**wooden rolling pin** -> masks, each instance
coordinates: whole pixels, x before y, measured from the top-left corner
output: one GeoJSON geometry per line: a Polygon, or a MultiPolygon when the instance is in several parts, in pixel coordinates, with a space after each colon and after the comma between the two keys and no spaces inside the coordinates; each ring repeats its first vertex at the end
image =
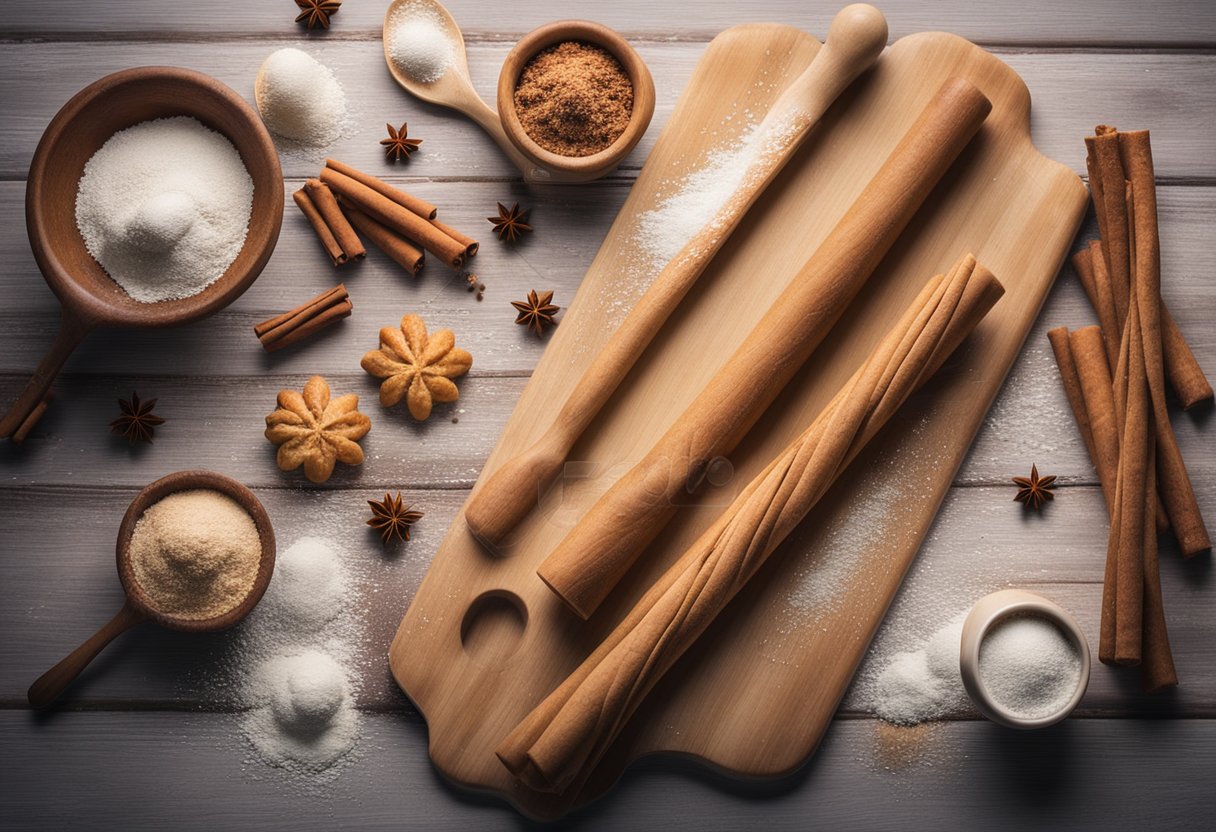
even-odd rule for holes
{"type": "Polygon", "coordinates": [[[956,77],[946,82],[825,240],[728,361],[643,459],[618,480],[592,507],[538,569],[538,575],[584,619],[593,612],[676,510],[679,496],[698,486],[711,460],[729,454],[833,326],[943,174],[980,127],[992,105],[970,82],[956,77]]]}
{"type": "Polygon", "coordinates": [[[968,255],[944,278],[934,277],[900,320],[814,422],[741,492],[718,520],[664,574],[595,651],[503,740],[496,752],[506,767],[534,791],[559,792],[578,787],[658,680],[694,642],[822,496],[849,463],[917,387],[934,372],[983,317],[1004,291],[994,276],[968,255]]]}
{"type": "Polygon", "coordinates": [[[884,16],[871,5],[855,4],[844,8],[834,17],[824,44],[807,69],[778,97],[758,127],[759,135],[772,134],[771,149],[752,164],[737,191],[719,210],[715,217],[666,265],[580,379],[549,428],[535,444],[501,466],[471,498],[464,513],[469,528],[479,541],[493,551],[532,509],[560,471],[571,448],[597,415],[636,361],[745,214],[796,151],[811,128],[846,87],[876,61],[886,43],[887,28],[884,16]]]}

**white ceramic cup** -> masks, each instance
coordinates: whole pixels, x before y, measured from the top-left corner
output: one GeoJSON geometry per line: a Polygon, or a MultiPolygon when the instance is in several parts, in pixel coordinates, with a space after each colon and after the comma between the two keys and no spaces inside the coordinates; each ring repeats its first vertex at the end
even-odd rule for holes
{"type": "Polygon", "coordinates": [[[1074,710],[1086,691],[1090,675],[1090,650],[1084,634],[1072,616],[1057,604],[1039,595],[1020,589],[1008,589],[991,593],[977,601],[965,619],[962,631],[960,654],[960,673],[967,693],[983,715],[998,724],[1017,729],[1035,729],[1050,726],[1064,719],[1074,710]],[[1077,650],[1081,663],[1081,671],[1076,690],[1070,699],[1058,712],[1039,718],[1027,718],[1012,712],[995,701],[985,686],[979,667],[980,646],[987,633],[998,623],[1013,615],[1036,615],[1056,624],[1077,650]]]}

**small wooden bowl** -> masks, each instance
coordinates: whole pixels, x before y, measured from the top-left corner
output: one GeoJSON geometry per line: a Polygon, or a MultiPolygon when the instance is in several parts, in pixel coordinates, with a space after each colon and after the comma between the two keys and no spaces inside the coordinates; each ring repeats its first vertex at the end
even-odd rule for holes
{"type": "Polygon", "coordinates": [[[208,471],[178,471],[151,483],[137,494],[122,519],[116,543],[117,568],[125,594],[124,604],[115,616],[88,639],[35,681],[28,691],[27,698],[32,707],[41,708],[49,706],[115,637],[146,621],[174,630],[197,633],[221,630],[233,626],[250,613],[265,593],[273,572],[275,560],[275,539],[269,516],[255,495],[242,484],[226,476],[208,471]],[[226,495],[239,504],[253,519],[260,538],[261,552],[258,571],[252,587],[241,603],[226,613],[207,619],[187,619],[166,614],[157,608],[136,580],[129,553],[129,544],[137,522],[150,506],[172,493],[197,489],[214,490],[226,495]]]}
{"type": "Polygon", "coordinates": [[[45,131],[34,154],[26,189],[26,224],[33,253],[47,283],[63,304],[63,320],[59,335],[22,394],[0,424],[0,435],[20,440],[40,415],[53,379],[76,345],[95,327],[165,327],[185,324],[220,310],[241,295],[258,276],[271,256],[280,230],[284,208],[284,187],[275,144],[254,109],[235,91],[210,76],[187,69],[154,66],[129,69],[103,77],[79,92],[60,109],[45,131]],[[193,297],[155,303],[140,303],[126,294],[89,253],[76,225],[74,205],[86,162],[114,133],[147,120],[189,115],[232,141],[255,185],[247,238],[236,259],[218,280],[193,297]]]}
{"type": "Polygon", "coordinates": [[[655,96],[653,80],[647,66],[635,50],[616,32],[602,25],[589,21],[567,20],[554,22],[535,29],[518,42],[505,59],[499,78],[497,93],[498,110],[506,135],[519,151],[535,164],[533,181],[544,181],[546,172],[553,182],[585,182],[599,178],[614,170],[636,145],[648,127],[654,112],[655,96]],[[633,105],[630,120],[623,133],[608,147],[592,155],[581,157],[563,156],[544,149],[526,133],[515,109],[514,92],[523,69],[536,54],[549,47],[565,41],[579,41],[599,46],[616,58],[629,77],[633,87],[633,105]]]}
{"type": "Polygon", "coordinates": [[[128,508],[121,522],[116,545],[116,554],[118,573],[129,603],[149,620],[167,628],[190,632],[205,632],[225,629],[232,626],[248,615],[264,595],[273,571],[275,560],[275,539],[269,516],[253,492],[234,479],[217,473],[203,470],[175,472],[153,482],[139,492],[128,508]],[[261,557],[257,574],[250,592],[239,605],[223,615],[207,619],[183,619],[159,611],[136,580],[129,553],[129,546],[136,524],[147,509],[172,493],[199,489],[216,491],[229,497],[244,509],[254,521],[261,543],[261,557]]]}

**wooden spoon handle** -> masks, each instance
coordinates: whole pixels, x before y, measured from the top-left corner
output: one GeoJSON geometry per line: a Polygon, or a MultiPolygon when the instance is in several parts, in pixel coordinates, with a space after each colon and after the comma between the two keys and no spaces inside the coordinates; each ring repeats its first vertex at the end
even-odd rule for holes
{"type": "Polygon", "coordinates": [[[107,645],[117,636],[145,620],[145,615],[137,610],[128,601],[113,618],[92,636],[43,675],[30,686],[27,696],[30,705],[36,708],[44,708],[54,701],[97,655],[107,645]]]}
{"type": "Polygon", "coordinates": [[[792,111],[797,129],[788,136],[782,149],[756,163],[766,167],[738,190],[708,228],[702,230],[668,263],[579,380],[551,426],[538,443],[502,466],[471,498],[465,510],[466,523],[476,539],[493,552],[537,503],[538,497],[556,478],[570,449],[607,401],[750,207],[797,149],[809,129],[850,82],[876,61],[885,44],[887,33],[885,18],[872,6],[856,3],[841,10],[834,19],[824,46],[806,69],[777,100],[764,120],[765,124],[788,118],[792,111]]]}
{"type": "Polygon", "coordinates": [[[25,387],[0,424],[0,436],[20,443],[45,409],[44,404],[53,382],[69,356],[90,330],[91,326],[65,308],[62,315],[61,325],[55,340],[25,387]]]}

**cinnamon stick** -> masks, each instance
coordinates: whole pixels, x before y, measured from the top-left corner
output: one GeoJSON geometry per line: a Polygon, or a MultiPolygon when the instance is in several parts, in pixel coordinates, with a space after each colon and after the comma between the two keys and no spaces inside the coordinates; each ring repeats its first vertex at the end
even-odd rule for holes
{"type": "MultiPolygon", "coordinates": [[[[1161,590],[1157,538],[1150,528],[1149,524],[1145,524],[1144,553],[1144,597],[1142,618],[1143,630],[1141,669],[1142,688],[1148,693],[1154,693],[1179,684],[1170,646],[1161,590]]],[[[1154,469],[1150,455],[1150,464],[1148,468],[1149,482],[1145,498],[1157,502],[1152,496],[1155,490],[1154,469]]]]}
{"type": "Polygon", "coordinates": [[[479,249],[479,242],[471,237],[433,218],[430,223],[436,228],[442,232],[465,246],[465,254],[466,258],[476,255],[479,249]]]}
{"type": "Polygon", "coordinates": [[[915,389],[932,374],[975,326],[1003,291],[994,277],[969,256],[954,267],[948,277],[932,279],[906,313],[814,422],[756,477],[717,520],[652,587],[604,642],[503,740],[496,753],[506,767],[532,789],[558,793],[579,787],[654,685],[699,636],[819,500],[843,470],[915,389]]]}
{"type": "Polygon", "coordinates": [[[1112,389],[1099,327],[1085,327],[1070,333],[1066,328],[1061,327],[1048,332],[1061,374],[1067,396],[1102,487],[1108,510],[1108,514],[1112,513],[1118,461],[1118,437],[1113,415],[1112,389]],[[1095,357],[1092,350],[1094,334],[1098,336],[1099,351],[1095,357]]]}
{"type": "MultiPolygon", "coordinates": [[[[1144,360],[1138,305],[1134,303],[1130,306],[1124,333],[1115,387],[1116,413],[1121,414],[1120,451],[1114,510],[1108,542],[1108,567],[1112,558],[1115,562],[1113,622],[1103,627],[1099,635],[1105,636],[1113,629],[1113,644],[1100,642],[1099,657],[1104,663],[1137,664],[1141,661],[1143,585],[1146,493],[1152,418],[1144,360]]],[[[1108,605],[1104,600],[1104,612],[1108,605]]]]}
{"type": "Polygon", "coordinates": [[[354,180],[379,193],[423,218],[432,221],[437,216],[437,208],[432,204],[410,194],[356,168],[332,158],[326,158],[326,166],[354,180]]]}
{"type": "MultiPolygon", "coordinates": [[[[1123,331],[1127,314],[1130,286],[1128,239],[1129,230],[1125,192],[1126,188],[1117,135],[1114,129],[1100,124],[1095,130],[1094,149],[1101,194],[1101,209],[1104,213],[1104,226],[1102,230],[1103,253],[1111,284],[1119,331],[1123,331]]],[[[1100,208],[1095,200],[1095,211],[1100,208]]]]}
{"type": "Polygon", "coordinates": [[[1072,264],[1098,318],[1103,337],[1108,369],[1117,363],[1119,348],[1119,332],[1108,279],[1106,275],[1104,258],[1099,241],[1091,241],[1088,246],[1073,256],[1072,264]]]}
{"type": "Polygon", "coordinates": [[[318,238],[335,266],[347,262],[348,257],[325,221],[305,188],[302,188],[293,193],[293,199],[312,226],[318,238]]]}
{"type": "Polygon", "coordinates": [[[266,352],[273,352],[296,343],[309,337],[329,325],[350,315],[353,308],[344,285],[339,284],[333,288],[322,293],[293,309],[256,324],[254,330],[266,352]]]}
{"type": "MultiPolygon", "coordinates": [[[[1070,408],[1090,458],[1097,470],[1105,494],[1107,491],[1106,480],[1099,462],[1099,458],[1087,405],[1084,399],[1072,342],[1072,336],[1066,327],[1058,327],[1048,331],[1047,335],[1053,351],[1070,408]]],[[[1110,487],[1113,492],[1113,479],[1110,487]]],[[[1108,495],[1108,510],[1110,500],[1108,495]]]]}
{"type": "Polygon", "coordinates": [[[417,275],[424,265],[425,257],[423,251],[414,246],[409,242],[346,201],[344,207],[350,222],[378,248],[413,275],[417,275]]]}
{"type": "Polygon", "coordinates": [[[415,213],[363,183],[327,166],[320,174],[321,180],[343,197],[399,235],[409,238],[453,268],[460,268],[465,263],[466,245],[449,236],[415,213]]]}
{"type": "Polygon", "coordinates": [[[365,258],[366,251],[358,236],[343,214],[332,191],[318,179],[308,179],[303,186],[348,260],[365,258]]]}
{"type": "Polygon", "coordinates": [[[1188,410],[1199,403],[1212,400],[1214,396],[1213,390],[1195,356],[1182,334],[1173,316],[1163,302],[1161,312],[1163,357],[1167,376],[1184,410],[1188,410]]]}
{"type": "Polygon", "coordinates": [[[1148,130],[1118,133],[1118,144],[1125,163],[1132,197],[1128,202],[1132,236],[1128,249],[1134,256],[1134,285],[1135,303],[1139,306],[1143,358],[1156,436],[1157,471],[1158,487],[1175,536],[1184,555],[1188,557],[1211,548],[1211,542],[1169,419],[1165,390],[1160,291],[1160,256],[1154,174],[1148,130]]]}

